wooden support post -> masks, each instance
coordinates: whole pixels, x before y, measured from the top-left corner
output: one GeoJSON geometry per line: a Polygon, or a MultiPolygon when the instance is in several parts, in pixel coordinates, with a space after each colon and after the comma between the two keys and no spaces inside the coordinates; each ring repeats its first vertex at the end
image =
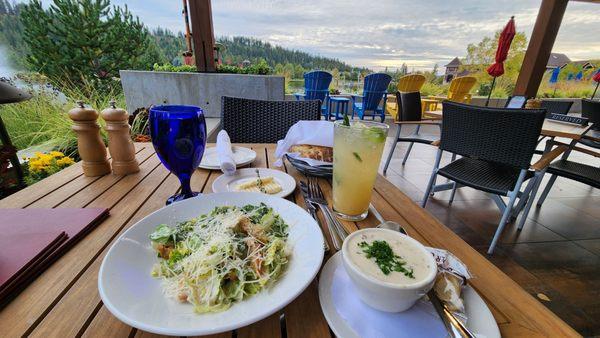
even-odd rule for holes
{"type": "Polygon", "coordinates": [[[542,0],[542,2],[530,40],[514,90],[513,95],[523,95],[527,97],[535,97],[539,87],[559,29],[565,11],[567,6],[568,0],[542,0]]]}
{"type": "Polygon", "coordinates": [[[192,36],[194,47],[194,52],[195,60],[198,71],[203,72],[213,72],[217,69],[215,67],[214,46],[215,44],[212,17],[211,0],[189,0],[189,11],[192,29],[192,36]]]}

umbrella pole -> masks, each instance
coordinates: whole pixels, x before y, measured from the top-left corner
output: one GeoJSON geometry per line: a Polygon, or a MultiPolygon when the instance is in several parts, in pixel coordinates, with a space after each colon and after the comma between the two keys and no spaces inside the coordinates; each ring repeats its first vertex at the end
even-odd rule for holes
{"type": "Polygon", "coordinates": [[[595,96],[597,91],[600,84],[600,82],[598,82],[591,97],[591,100],[593,100],[595,96]]]}
{"type": "Polygon", "coordinates": [[[485,106],[487,107],[489,103],[492,92],[494,88],[495,84],[496,77],[493,77],[493,79],[490,90],[488,94],[488,95],[485,106]]]}

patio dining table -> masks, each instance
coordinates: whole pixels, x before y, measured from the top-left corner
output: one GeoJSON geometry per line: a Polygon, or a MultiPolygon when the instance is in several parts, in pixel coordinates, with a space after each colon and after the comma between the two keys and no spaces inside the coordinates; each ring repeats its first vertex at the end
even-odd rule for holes
{"type": "MultiPolygon", "coordinates": [[[[559,137],[568,138],[574,140],[578,140],[591,129],[591,125],[584,126],[559,122],[549,119],[545,119],[542,127],[541,134],[542,136],[555,137],[559,137]]],[[[440,109],[435,111],[428,111],[424,112],[424,117],[428,119],[437,120],[441,120],[443,116],[443,112],[440,109]]]]}
{"type": "MultiPolygon", "coordinates": [[[[25,208],[104,207],[110,209],[110,216],[39,276],[14,299],[0,310],[0,335],[4,337],[30,336],[47,337],[128,337],[155,336],[126,325],[114,317],[102,303],[97,290],[98,272],[103,258],[111,245],[121,233],[148,214],[164,206],[165,200],[178,190],[179,182],[160,162],[150,143],[136,143],[136,150],[141,169],[139,173],[126,176],[107,175],[99,177],[83,177],[80,162],[42,181],[0,201],[0,208],[25,208]]],[[[382,176],[377,177],[372,201],[373,205],[385,219],[399,222],[410,235],[426,245],[446,249],[462,260],[476,277],[469,282],[483,298],[491,310],[503,336],[507,337],[520,336],[579,336],[575,331],[523,289],[514,281],[429,213],[420,207],[382,176]]],[[[316,279],[298,298],[274,315],[236,331],[219,334],[211,337],[332,337],[331,333],[320,307],[316,279]]],[[[245,144],[257,152],[257,158],[252,167],[273,167],[275,144],[245,144]]],[[[210,194],[212,182],[222,173],[200,169],[192,176],[192,189],[210,194]]],[[[354,223],[345,221],[344,225],[349,231],[377,225],[378,221],[372,214],[365,221],[354,223]]],[[[305,178],[290,165],[278,169],[286,171],[298,181],[305,178]]],[[[331,202],[331,184],[322,178],[319,183],[331,202]]],[[[289,199],[301,206],[305,206],[300,192],[296,189],[289,199]]]]}

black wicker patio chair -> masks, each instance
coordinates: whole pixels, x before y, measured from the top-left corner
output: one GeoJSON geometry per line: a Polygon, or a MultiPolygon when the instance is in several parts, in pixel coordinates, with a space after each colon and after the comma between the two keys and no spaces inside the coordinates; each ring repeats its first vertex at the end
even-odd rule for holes
{"type": "MultiPolygon", "coordinates": [[[[552,163],[547,167],[547,172],[552,175],[537,203],[537,207],[541,207],[558,176],[574,180],[592,187],[600,189],[600,166],[595,167],[591,165],[568,160],[571,151],[576,151],[590,155],[600,159],[600,153],[589,149],[576,146],[570,146],[569,151],[564,154],[563,158],[552,163]]],[[[566,144],[554,141],[553,143],[566,146],[566,144]]]]}
{"type": "Polygon", "coordinates": [[[232,142],[239,143],[275,143],[279,140],[284,138],[289,128],[300,120],[320,120],[321,116],[321,104],[319,100],[305,101],[268,101],[222,96],[222,109],[221,116],[223,129],[227,131],[232,142]]]}
{"type": "Polygon", "coordinates": [[[548,164],[567,148],[560,146],[546,154],[534,165],[530,165],[545,116],[545,109],[530,110],[480,107],[445,101],[443,105],[443,115],[441,137],[433,171],[422,202],[423,208],[426,204],[431,192],[453,189],[451,200],[456,189],[465,186],[490,193],[501,211],[502,216],[495,234],[488,250],[488,254],[492,254],[506,223],[511,217],[515,218],[523,210],[522,216],[518,225],[521,230],[530,209],[541,178],[548,164]],[[444,150],[463,156],[440,169],[438,168],[444,150]],[[453,183],[435,185],[437,175],[450,179],[453,183]],[[500,196],[506,196],[510,199],[506,205],[500,196]],[[521,192],[522,184],[529,179],[526,188],[521,192]],[[518,196],[520,200],[515,204],[518,196]]]}
{"type": "Polygon", "coordinates": [[[542,100],[541,104],[541,108],[546,109],[547,115],[554,113],[554,114],[567,115],[573,104],[573,101],[568,101],[546,100],[542,100]]]}
{"type": "MultiPolygon", "coordinates": [[[[547,170],[548,173],[552,175],[540,197],[537,203],[538,208],[542,205],[556,180],[559,176],[580,182],[596,188],[600,188],[600,167],[568,160],[571,151],[576,151],[600,158],[600,153],[587,148],[583,148],[572,144],[567,152],[564,153],[561,159],[550,164],[547,170]]],[[[582,115],[588,118],[593,125],[591,130],[584,134],[579,142],[580,143],[593,148],[600,149],[600,133],[596,128],[600,127],[600,102],[593,101],[584,99],[582,103],[582,115]]],[[[555,144],[564,145],[566,144],[554,141],[555,144]]]]}
{"type": "Polygon", "coordinates": [[[584,135],[580,141],[580,143],[584,144],[593,148],[600,149],[600,101],[596,101],[587,99],[582,99],[582,116],[588,118],[590,124],[592,124],[590,131],[584,135]]]}
{"type": "Polygon", "coordinates": [[[422,120],[421,96],[419,92],[408,92],[406,93],[396,92],[396,97],[398,109],[397,120],[393,122],[397,125],[397,131],[394,144],[392,146],[388,155],[386,163],[383,170],[384,175],[386,173],[394,151],[398,142],[410,142],[402,162],[402,166],[405,164],[412,149],[413,143],[431,144],[437,139],[419,134],[421,125],[433,125],[440,126],[440,122],[433,120],[422,120]],[[402,125],[416,125],[415,131],[410,135],[402,137],[401,134],[402,125]]]}

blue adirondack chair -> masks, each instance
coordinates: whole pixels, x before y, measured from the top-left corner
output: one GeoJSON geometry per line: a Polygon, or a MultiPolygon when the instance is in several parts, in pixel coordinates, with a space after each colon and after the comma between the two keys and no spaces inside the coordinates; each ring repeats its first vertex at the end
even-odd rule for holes
{"type": "Polygon", "coordinates": [[[296,100],[300,101],[301,97],[305,100],[320,100],[322,103],[322,114],[329,120],[329,114],[327,101],[329,96],[329,87],[332,80],[332,74],[325,71],[312,71],[304,74],[305,85],[305,93],[295,93],[296,100]]]}
{"type": "Polygon", "coordinates": [[[364,82],[363,95],[352,95],[352,118],[356,113],[361,120],[366,116],[371,116],[374,121],[375,116],[380,116],[382,123],[385,119],[385,109],[387,98],[387,90],[388,86],[391,81],[391,76],[384,73],[374,73],[365,77],[364,82]],[[357,98],[361,98],[363,102],[357,102],[357,98]],[[383,105],[379,105],[383,98],[383,105]]]}

